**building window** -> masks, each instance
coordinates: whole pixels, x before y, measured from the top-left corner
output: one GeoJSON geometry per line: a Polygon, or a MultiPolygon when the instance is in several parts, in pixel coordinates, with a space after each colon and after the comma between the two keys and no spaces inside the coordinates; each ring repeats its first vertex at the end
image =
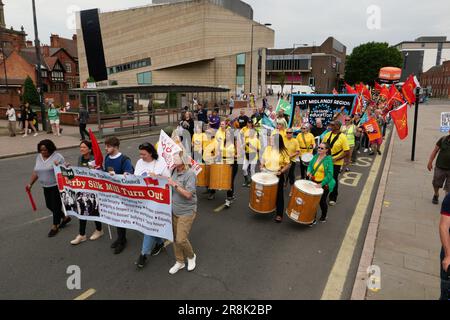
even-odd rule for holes
{"type": "Polygon", "coordinates": [[[72,71],[72,67],[71,63],[65,63],[65,68],[67,73],[71,73],[72,71]]]}
{"type": "Polygon", "coordinates": [[[241,54],[238,54],[237,57],[236,64],[239,65],[245,65],[246,61],[246,57],[245,53],[241,54]]]}
{"type": "Polygon", "coordinates": [[[151,66],[151,58],[146,58],[148,59],[144,59],[130,62],[119,65],[108,67],[108,74],[113,74],[115,73],[127,71],[140,68],[151,66]]]}
{"type": "Polygon", "coordinates": [[[243,86],[245,83],[245,67],[246,57],[245,53],[241,54],[238,54],[236,57],[236,85],[241,86],[243,86]]]}
{"type": "Polygon", "coordinates": [[[43,78],[47,78],[47,71],[41,71],[41,77],[43,78]]]}
{"type": "Polygon", "coordinates": [[[54,71],[50,74],[52,74],[52,81],[64,81],[64,77],[63,72],[59,71],[54,71]]]}
{"type": "Polygon", "coordinates": [[[150,72],[144,72],[142,73],[138,73],[137,76],[137,81],[139,85],[150,84],[152,84],[152,73],[150,72]]]}

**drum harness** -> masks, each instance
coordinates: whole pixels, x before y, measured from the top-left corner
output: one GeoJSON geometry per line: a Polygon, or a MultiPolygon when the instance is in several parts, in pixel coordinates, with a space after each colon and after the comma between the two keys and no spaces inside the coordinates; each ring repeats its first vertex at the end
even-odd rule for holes
{"type": "MultiPolygon", "coordinates": [[[[333,149],[334,145],[337,141],[339,138],[341,134],[341,132],[337,134],[335,138],[331,141],[331,144],[330,142],[332,133],[331,132],[329,137],[327,142],[326,140],[326,142],[330,144],[331,149],[333,149]]],[[[339,152],[335,152],[337,153],[331,155],[333,158],[341,153],[342,153],[343,149],[342,148],[339,152]]]]}
{"type": "Polygon", "coordinates": [[[310,146],[307,146],[307,145],[304,133],[302,132],[301,134],[304,145],[308,147],[305,148],[301,147],[299,148],[305,150],[306,148],[307,152],[308,152],[310,148],[310,146]]]}

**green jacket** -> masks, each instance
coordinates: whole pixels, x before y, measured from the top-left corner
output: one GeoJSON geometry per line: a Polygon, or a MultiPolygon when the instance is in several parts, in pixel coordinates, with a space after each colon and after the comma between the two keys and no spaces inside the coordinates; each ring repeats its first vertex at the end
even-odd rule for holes
{"type": "MultiPolygon", "coordinates": [[[[323,162],[324,167],[325,177],[322,182],[322,187],[327,186],[328,184],[328,186],[330,193],[334,190],[336,183],[335,179],[333,177],[334,169],[333,160],[331,156],[326,156],[323,162]]],[[[313,158],[309,164],[307,172],[311,174],[314,170],[314,166],[318,158],[318,154],[316,154],[313,158]]]]}

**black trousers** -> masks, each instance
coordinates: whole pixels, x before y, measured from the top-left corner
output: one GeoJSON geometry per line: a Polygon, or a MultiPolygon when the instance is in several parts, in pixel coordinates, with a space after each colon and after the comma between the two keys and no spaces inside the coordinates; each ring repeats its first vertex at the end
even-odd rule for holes
{"type": "Polygon", "coordinates": [[[304,180],[306,179],[307,168],[306,164],[305,166],[301,160],[300,163],[300,167],[301,179],[304,180]]]}
{"type": "Polygon", "coordinates": [[[85,133],[89,138],[89,134],[87,130],[86,131],[86,126],[88,125],[84,124],[81,124],[80,122],[79,126],[79,130],[81,137],[82,140],[85,140],[85,133]]]}
{"type": "Polygon", "coordinates": [[[326,218],[327,217],[328,207],[327,199],[329,194],[329,189],[327,186],[325,189],[324,187],[324,192],[321,198],[320,203],[321,213],[322,217],[326,218]]]}
{"type": "Polygon", "coordinates": [[[60,194],[57,186],[53,186],[55,187],[50,187],[48,188],[44,187],[44,194],[46,205],[46,206],[53,214],[53,224],[58,226],[61,222],[61,221],[65,216],[62,209],[62,204],[60,194]]]}
{"type": "MultiPolygon", "coordinates": [[[[294,185],[295,181],[295,174],[296,162],[291,161],[291,166],[288,175],[288,177],[290,185],[294,185]]],[[[303,177],[302,178],[303,180],[303,177]]]]}
{"type": "Polygon", "coordinates": [[[442,262],[445,256],[445,253],[443,248],[441,249],[440,260],[440,269],[441,289],[441,293],[440,300],[444,300],[448,301],[450,298],[450,268],[449,266],[449,270],[444,270],[442,266],[442,262]]]}
{"type": "Polygon", "coordinates": [[[339,177],[341,170],[341,166],[339,165],[334,165],[334,169],[333,176],[336,182],[335,188],[334,189],[332,193],[330,193],[330,201],[334,201],[335,202],[337,201],[338,193],[339,177]]]}
{"type": "MultiPolygon", "coordinates": [[[[79,223],[79,234],[83,236],[86,234],[86,230],[87,220],[80,220],[79,223]]],[[[99,231],[103,230],[102,229],[102,224],[99,222],[95,221],[96,230],[99,231]]]]}
{"type": "Polygon", "coordinates": [[[128,229],[124,228],[117,227],[118,240],[117,238],[117,240],[122,243],[125,243],[126,241],[126,230],[128,229]]]}
{"type": "Polygon", "coordinates": [[[277,210],[276,215],[282,217],[284,213],[284,183],[285,181],[284,174],[281,174],[279,177],[279,181],[277,191],[277,199],[276,206],[277,210]]]}

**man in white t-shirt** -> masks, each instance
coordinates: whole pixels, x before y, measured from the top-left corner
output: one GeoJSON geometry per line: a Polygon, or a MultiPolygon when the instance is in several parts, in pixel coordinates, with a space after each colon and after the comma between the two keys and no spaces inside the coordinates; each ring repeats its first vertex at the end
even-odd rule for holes
{"type": "Polygon", "coordinates": [[[8,128],[10,136],[11,137],[15,137],[16,135],[16,114],[14,109],[12,105],[10,104],[8,104],[8,108],[6,112],[6,114],[8,118],[8,128]]]}

